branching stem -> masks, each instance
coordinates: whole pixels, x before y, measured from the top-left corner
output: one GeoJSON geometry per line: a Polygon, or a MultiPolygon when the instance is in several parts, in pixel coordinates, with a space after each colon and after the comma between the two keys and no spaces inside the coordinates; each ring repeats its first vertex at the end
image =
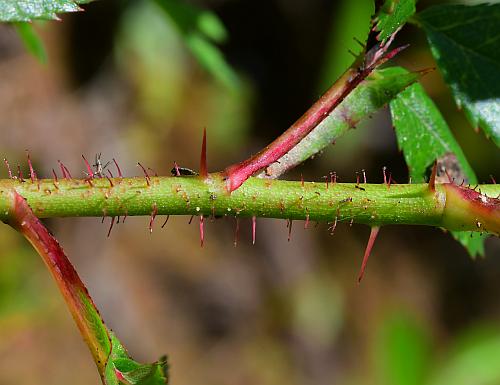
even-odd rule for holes
{"type": "Polygon", "coordinates": [[[111,183],[105,178],[92,179],[92,185],[81,179],[59,180],[56,187],[52,179],[39,180],[35,183],[8,179],[0,180],[0,219],[8,222],[11,203],[11,191],[15,191],[25,198],[38,218],[57,217],[145,215],[149,216],[155,207],[157,215],[191,215],[245,217],[259,217],[322,221],[350,221],[375,226],[391,224],[412,224],[436,226],[452,230],[466,230],[488,232],[495,234],[500,233],[500,200],[493,198],[500,194],[500,185],[480,185],[474,190],[449,184],[437,184],[433,192],[427,184],[390,185],[380,184],[362,184],[362,188],[354,183],[335,183],[328,186],[323,182],[301,182],[270,180],[251,178],[236,191],[228,194],[222,174],[210,174],[206,179],[196,176],[171,177],[129,178],[112,178],[111,183]]]}

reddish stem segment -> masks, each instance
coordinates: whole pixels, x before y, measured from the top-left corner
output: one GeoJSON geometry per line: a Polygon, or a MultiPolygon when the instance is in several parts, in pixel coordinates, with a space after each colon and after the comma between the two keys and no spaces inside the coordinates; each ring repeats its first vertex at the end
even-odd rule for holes
{"type": "Polygon", "coordinates": [[[38,252],[53,276],[83,337],[91,352],[102,376],[111,350],[110,336],[86,288],[80,279],[76,271],[59,244],[42,223],[34,214],[23,197],[13,190],[13,203],[9,218],[9,224],[23,234],[38,252]]]}
{"type": "Polygon", "coordinates": [[[242,183],[255,173],[265,168],[278,160],[287,153],[303,139],[335,109],[368,75],[376,68],[397,54],[404,47],[398,48],[386,54],[385,55],[388,45],[376,48],[372,57],[369,62],[365,62],[369,58],[368,54],[365,61],[361,67],[348,69],[321,98],[302,115],[295,123],[273,142],[256,154],[243,162],[227,167],[225,173],[227,180],[227,188],[229,192],[236,190],[242,183]]]}
{"type": "Polygon", "coordinates": [[[358,71],[354,69],[349,69],[309,110],[286,131],[274,141],[258,153],[243,162],[230,166],[225,170],[228,180],[227,187],[229,191],[233,191],[239,187],[246,179],[258,171],[266,167],[280,158],[296,145],[334,109],[360,81],[358,71]]]}

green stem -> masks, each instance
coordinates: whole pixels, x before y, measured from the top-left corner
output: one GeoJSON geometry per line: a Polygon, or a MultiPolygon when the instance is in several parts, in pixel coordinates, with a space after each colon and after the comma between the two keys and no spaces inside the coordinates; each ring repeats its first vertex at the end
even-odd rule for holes
{"type": "Polygon", "coordinates": [[[391,67],[375,71],[355,88],[335,109],[304,138],[277,161],[269,165],[260,176],[274,179],[318,153],[345,134],[349,129],[353,129],[361,120],[372,115],[394,98],[399,93],[407,87],[418,80],[426,71],[411,73],[400,67],[391,67]]]}
{"type": "Polygon", "coordinates": [[[153,214],[221,216],[258,217],[328,221],[351,221],[368,225],[407,224],[429,225],[455,230],[484,231],[499,234],[500,200],[493,198],[500,194],[500,185],[482,185],[478,187],[485,195],[476,193],[460,194],[455,190],[474,191],[449,184],[438,184],[435,191],[431,191],[427,184],[416,184],[402,185],[335,183],[295,182],[251,178],[237,190],[230,194],[226,191],[226,182],[221,174],[210,174],[204,179],[196,176],[178,177],[125,178],[82,180],[73,179],[56,182],[51,179],[22,182],[10,179],[0,181],[0,220],[8,221],[12,201],[10,197],[13,189],[25,198],[36,216],[42,218],[53,217],[147,215],[153,214]],[[489,210],[467,209],[467,202],[482,206],[487,205],[489,210]],[[489,224],[478,227],[477,222],[489,224]],[[463,206],[457,210],[457,201],[463,206]]]}

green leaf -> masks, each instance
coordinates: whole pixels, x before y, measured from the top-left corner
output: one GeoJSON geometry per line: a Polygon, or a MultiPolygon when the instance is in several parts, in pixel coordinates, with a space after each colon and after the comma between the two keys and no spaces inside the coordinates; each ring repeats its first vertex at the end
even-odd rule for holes
{"type": "Polygon", "coordinates": [[[415,12],[415,0],[386,0],[378,12],[374,21],[376,21],[375,30],[379,32],[377,39],[380,41],[384,41],[388,38],[399,28],[404,25],[407,21],[415,12]]]}
{"type": "Polygon", "coordinates": [[[57,14],[60,13],[73,12],[82,11],[78,4],[84,4],[93,0],[26,0],[20,1],[4,0],[0,0],[0,21],[7,22],[28,22],[35,19],[56,20],[58,19],[57,14]]]}
{"type": "MultiPolygon", "coordinates": [[[[471,184],[477,183],[477,179],[460,146],[456,141],[441,113],[420,84],[413,84],[391,101],[390,106],[392,119],[396,132],[398,144],[403,153],[410,172],[410,176],[413,182],[423,182],[428,169],[436,159],[441,158],[450,153],[454,155],[459,168],[471,184]]],[[[483,237],[466,232],[452,232],[453,236],[464,245],[472,256],[484,254],[483,237]]]]}
{"type": "Polygon", "coordinates": [[[434,57],[446,81],[450,86],[457,105],[463,109],[468,119],[475,128],[481,127],[487,136],[491,138],[496,145],[500,147],[500,4],[484,4],[475,6],[451,5],[441,5],[428,8],[417,15],[419,24],[424,28],[434,57]]]}
{"type": "Polygon", "coordinates": [[[122,384],[131,385],[163,385],[168,384],[168,366],[166,357],[162,357],[157,362],[150,364],[140,364],[130,358],[122,344],[114,334],[110,332],[112,347],[111,354],[106,365],[105,372],[105,385],[118,385],[122,384]]]}
{"type": "Polygon", "coordinates": [[[45,64],[47,63],[47,55],[43,43],[40,38],[34,30],[32,24],[25,22],[14,23],[17,32],[24,44],[27,50],[32,54],[38,59],[40,63],[45,64]]]}
{"type": "Polygon", "coordinates": [[[228,34],[223,24],[215,13],[197,8],[184,2],[177,0],[154,0],[170,18],[181,34],[187,46],[198,61],[209,73],[221,83],[230,88],[235,88],[239,86],[239,78],[229,64],[226,62],[222,53],[215,43],[222,43],[226,41],[228,34]]]}

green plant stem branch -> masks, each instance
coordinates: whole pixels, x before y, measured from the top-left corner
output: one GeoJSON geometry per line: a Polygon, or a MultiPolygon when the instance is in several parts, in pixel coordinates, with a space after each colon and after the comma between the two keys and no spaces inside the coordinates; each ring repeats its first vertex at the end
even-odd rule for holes
{"type": "Polygon", "coordinates": [[[500,225],[500,200],[493,198],[500,194],[500,185],[482,185],[475,189],[486,195],[450,184],[438,184],[433,192],[427,184],[413,184],[403,185],[336,183],[283,181],[250,178],[235,192],[228,194],[223,174],[210,174],[206,179],[195,176],[178,177],[122,178],[98,178],[90,180],[73,179],[56,181],[49,179],[22,182],[15,179],[0,180],[0,219],[8,223],[13,190],[25,198],[36,216],[41,218],[60,217],[147,215],[155,214],[181,215],[283,218],[284,219],[326,221],[350,221],[375,226],[393,224],[411,224],[437,226],[452,230],[484,231],[498,234],[500,225]],[[481,210],[473,208],[472,204],[481,206],[481,210]]]}
{"type": "Polygon", "coordinates": [[[411,73],[400,67],[391,67],[375,71],[362,82],[320,123],[304,138],[288,152],[277,161],[269,165],[259,176],[274,179],[318,153],[333,143],[350,129],[354,128],[363,119],[376,112],[407,87],[418,80],[426,71],[415,72],[411,73]]]}
{"type": "Polygon", "coordinates": [[[19,193],[11,189],[9,194],[11,203],[9,214],[8,224],[24,235],[37,251],[42,258],[52,275],[79,329],[81,334],[89,348],[102,378],[104,378],[105,369],[111,350],[111,340],[107,329],[85,286],[57,241],[34,214],[25,200],[19,193]]]}

